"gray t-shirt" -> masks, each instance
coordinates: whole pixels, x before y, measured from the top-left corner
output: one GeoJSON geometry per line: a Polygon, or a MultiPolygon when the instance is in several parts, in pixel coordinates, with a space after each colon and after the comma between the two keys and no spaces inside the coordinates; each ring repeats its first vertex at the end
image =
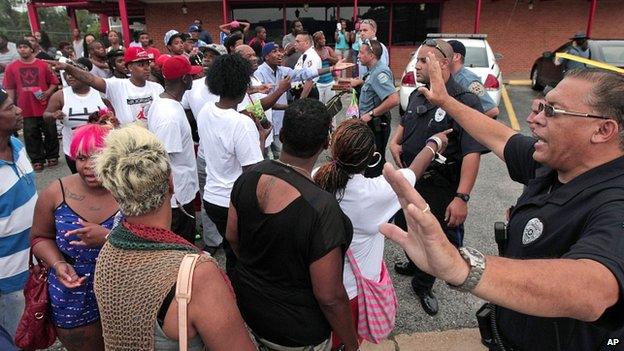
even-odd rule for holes
{"type": "Polygon", "coordinates": [[[6,53],[0,53],[0,64],[4,66],[4,68],[0,74],[0,87],[4,86],[3,85],[4,76],[4,72],[9,63],[13,62],[19,58],[19,54],[17,52],[16,47],[14,43],[9,42],[7,46],[8,50],[6,53]]]}

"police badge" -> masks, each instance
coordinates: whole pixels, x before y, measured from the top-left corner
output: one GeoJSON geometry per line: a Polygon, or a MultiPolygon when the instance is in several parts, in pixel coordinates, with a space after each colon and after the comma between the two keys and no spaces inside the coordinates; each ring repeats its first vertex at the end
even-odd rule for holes
{"type": "Polygon", "coordinates": [[[527,245],[533,242],[539,238],[543,234],[544,226],[542,222],[539,218],[531,218],[527,223],[524,229],[522,239],[522,244],[527,245]]]}
{"type": "Polygon", "coordinates": [[[446,111],[440,108],[438,108],[435,113],[434,120],[437,122],[442,122],[444,118],[446,115],[446,111]]]}

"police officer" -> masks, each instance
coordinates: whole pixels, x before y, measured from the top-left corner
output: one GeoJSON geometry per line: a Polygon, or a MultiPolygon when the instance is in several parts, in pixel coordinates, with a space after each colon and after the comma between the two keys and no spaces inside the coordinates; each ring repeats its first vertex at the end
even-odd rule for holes
{"type": "MultiPolygon", "coordinates": [[[[429,204],[431,211],[440,222],[446,235],[456,247],[462,246],[464,233],[463,224],[467,215],[467,206],[478,171],[481,153],[488,151],[477,142],[454,121],[455,114],[450,114],[442,108],[428,101],[424,95],[415,90],[411,95],[406,112],[402,117],[401,122],[390,145],[390,149],[396,163],[402,165],[409,165],[417,154],[434,134],[452,128],[453,132],[448,135],[449,143],[443,157],[437,157],[437,162],[432,162],[422,177],[418,179],[415,186],[429,204]]],[[[446,41],[438,39],[429,39],[419,48],[416,67],[417,82],[429,85],[429,77],[425,60],[427,53],[433,53],[440,59],[446,87],[451,95],[467,106],[482,111],[479,99],[473,94],[461,88],[451,77],[450,68],[453,52],[452,48],[446,41]]],[[[414,274],[411,284],[426,313],[434,316],[438,311],[438,302],[431,290],[436,278],[421,271],[411,261],[404,263],[396,263],[395,270],[401,274],[414,274]]],[[[394,220],[396,224],[406,229],[404,216],[401,211],[394,220]]]]}
{"type": "Polygon", "coordinates": [[[624,210],[624,137],[621,131],[624,124],[624,77],[615,73],[594,69],[571,71],[537,106],[537,114],[531,114],[527,121],[534,137],[524,136],[460,103],[446,93],[440,68],[434,55],[428,55],[432,89],[418,88],[428,99],[446,110],[468,132],[505,162],[511,178],[525,185],[524,191],[510,215],[504,257],[485,256],[476,249],[462,247],[458,252],[444,236],[422,197],[388,165],[384,173],[399,196],[408,214],[410,236],[392,225],[382,225],[381,232],[402,246],[418,266],[461,291],[469,292],[499,306],[491,313],[495,346],[489,350],[621,350],[624,322],[624,247],[622,214],[624,210]]]}
{"type": "MultiPolygon", "coordinates": [[[[591,58],[590,51],[588,47],[588,36],[583,32],[578,32],[571,38],[572,42],[571,45],[566,49],[566,53],[588,59],[591,58]]],[[[556,66],[564,65],[564,72],[566,72],[575,69],[581,69],[586,67],[586,65],[577,61],[570,60],[561,58],[556,58],[554,62],[556,66]]]]}
{"type": "Polygon", "coordinates": [[[479,98],[485,114],[495,119],[499,113],[498,107],[487,92],[480,79],[475,73],[469,70],[464,66],[466,51],[464,44],[457,40],[449,40],[448,42],[451,46],[454,52],[451,67],[451,72],[454,80],[464,89],[474,94],[479,98]]]}
{"type": "Polygon", "coordinates": [[[375,177],[380,176],[385,160],[385,150],[389,139],[391,128],[390,122],[391,118],[390,110],[399,104],[399,96],[394,86],[394,80],[392,72],[389,67],[380,60],[382,56],[383,51],[381,43],[375,40],[365,41],[362,45],[358,57],[363,64],[368,68],[368,72],[364,78],[364,83],[361,89],[359,99],[359,104],[360,118],[368,124],[374,132],[376,149],[379,154],[379,159],[365,171],[365,177],[375,177]]]}

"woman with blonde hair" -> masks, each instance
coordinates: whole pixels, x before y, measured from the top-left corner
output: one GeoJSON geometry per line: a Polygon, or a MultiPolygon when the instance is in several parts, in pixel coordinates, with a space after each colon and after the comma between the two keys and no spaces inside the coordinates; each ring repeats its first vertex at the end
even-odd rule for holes
{"type": "MultiPolygon", "coordinates": [[[[111,231],[107,242],[102,249],[96,266],[95,291],[101,316],[104,340],[107,350],[178,350],[178,301],[174,299],[179,268],[184,256],[190,253],[200,253],[196,247],[171,231],[171,209],[170,202],[173,191],[170,165],[166,151],[155,135],[138,125],[129,126],[112,131],[106,139],[106,146],[96,159],[96,171],[103,184],[118,202],[125,219],[111,231]]],[[[209,255],[200,255],[192,276],[192,298],[188,304],[187,317],[189,350],[251,350],[255,348],[245,327],[227,278],[209,255]]]]}
{"type": "Polygon", "coordinates": [[[77,173],[52,182],[40,195],[36,203],[31,235],[34,255],[38,258],[44,260],[50,268],[48,278],[52,317],[59,339],[68,350],[103,350],[102,332],[100,324],[98,308],[93,290],[93,278],[96,260],[107,235],[112,226],[119,207],[109,191],[104,188],[94,173],[93,155],[103,148],[105,137],[111,129],[107,126],[96,124],[88,124],[75,130],[69,149],[69,155],[75,162],[77,173]]]}

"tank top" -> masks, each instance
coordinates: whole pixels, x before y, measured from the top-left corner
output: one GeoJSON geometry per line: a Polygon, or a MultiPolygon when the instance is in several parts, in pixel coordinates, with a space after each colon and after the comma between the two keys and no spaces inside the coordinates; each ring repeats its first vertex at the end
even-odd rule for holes
{"type": "Polygon", "coordinates": [[[99,92],[91,87],[89,91],[85,96],[81,96],[74,93],[71,87],[66,87],[62,89],[64,104],[62,110],[65,116],[62,121],[63,125],[62,131],[63,145],[63,150],[66,155],[70,155],[70,146],[73,135],[73,131],[80,126],[87,124],[89,115],[94,112],[106,107],[99,92]]]}

